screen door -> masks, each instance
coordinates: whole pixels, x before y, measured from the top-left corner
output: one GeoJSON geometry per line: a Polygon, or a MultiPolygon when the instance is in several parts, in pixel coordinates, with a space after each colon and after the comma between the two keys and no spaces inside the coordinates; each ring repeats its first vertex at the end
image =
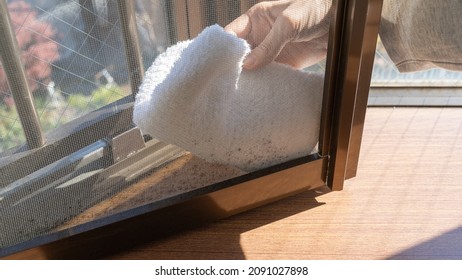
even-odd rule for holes
{"type": "Polygon", "coordinates": [[[345,179],[355,174],[382,1],[334,1],[331,7],[308,7],[326,14],[319,21],[319,36],[313,44],[311,54],[306,63],[274,63],[257,70],[242,69],[243,60],[266,36],[265,29],[243,40],[222,29],[242,15],[255,13],[264,5],[283,5],[277,1],[262,3],[250,0],[167,0],[143,1],[92,0],[68,1],[2,0],[1,5],[1,33],[6,39],[1,42],[2,62],[0,69],[0,177],[0,256],[33,258],[94,257],[109,251],[151,238],[159,233],[209,220],[228,216],[309,189],[327,185],[339,191],[345,179]]]}

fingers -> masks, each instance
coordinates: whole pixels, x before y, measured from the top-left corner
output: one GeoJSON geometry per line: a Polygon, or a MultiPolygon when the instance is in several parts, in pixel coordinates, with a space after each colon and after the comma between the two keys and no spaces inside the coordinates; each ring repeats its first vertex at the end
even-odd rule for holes
{"type": "Polygon", "coordinates": [[[248,35],[250,34],[251,28],[251,24],[249,16],[247,14],[243,14],[230,23],[224,28],[226,32],[233,33],[238,37],[243,39],[247,39],[248,35]]]}
{"type": "Polygon", "coordinates": [[[327,48],[323,46],[323,45],[316,41],[310,41],[306,42],[291,42],[287,44],[276,59],[277,62],[290,65],[294,68],[298,69],[302,69],[306,67],[310,66],[319,62],[325,58],[327,53],[327,48]]]}
{"type": "Polygon", "coordinates": [[[254,49],[253,49],[245,59],[243,63],[243,67],[247,69],[254,69],[262,67],[266,65],[275,60],[281,51],[288,42],[288,37],[287,32],[284,31],[284,26],[276,22],[273,27],[263,41],[254,49]]]}

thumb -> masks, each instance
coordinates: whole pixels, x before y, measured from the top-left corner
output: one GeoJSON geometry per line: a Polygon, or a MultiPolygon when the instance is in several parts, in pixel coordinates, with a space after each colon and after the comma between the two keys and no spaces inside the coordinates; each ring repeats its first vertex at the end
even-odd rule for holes
{"type": "Polygon", "coordinates": [[[251,30],[251,25],[249,16],[246,14],[244,14],[239,17],[224,27],[225,31],[229,33],[233,33],[238,37],[246,40],[251,30]]]}
{"type": "Polygon", "coordinates": [[[288,42],[289,40],[286,33],[279,28],[277,24],[275,24],[263,41],[255,48],[248,54],[243,63],[243,67],[247,69],[254,69],[262,67],[266,65],[275,60],[281,51],[288,42]]]}

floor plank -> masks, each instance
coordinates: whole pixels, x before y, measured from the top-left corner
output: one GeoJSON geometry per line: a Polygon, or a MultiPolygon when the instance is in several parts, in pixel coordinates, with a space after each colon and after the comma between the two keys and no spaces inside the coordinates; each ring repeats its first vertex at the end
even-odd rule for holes
{"type": "Polygon", "coordinates": [[[347,181],[344,191],[330,193],[327,188],[314,190],[226,219],[155,241],[110,257],[116,259],[462,259],[462,108],[368,108],[357,177],[347,181]]]}

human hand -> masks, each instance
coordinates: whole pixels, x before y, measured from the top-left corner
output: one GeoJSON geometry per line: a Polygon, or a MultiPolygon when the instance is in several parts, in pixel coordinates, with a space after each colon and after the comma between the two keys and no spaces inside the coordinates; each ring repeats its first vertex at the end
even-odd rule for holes
{"type": "Polygon", "coordinates": [[[247,69],[256,69],[274,61],[288,64],[296,68],[303,68],[314,64],[325,58],[327,51],[329,21],[331,12],[332,0],[281,0],[258,3],[225,27],[226,31],[234,33],[239,37],[246,40],[253,49],[245,59],[243,67],[247,69]]]}

